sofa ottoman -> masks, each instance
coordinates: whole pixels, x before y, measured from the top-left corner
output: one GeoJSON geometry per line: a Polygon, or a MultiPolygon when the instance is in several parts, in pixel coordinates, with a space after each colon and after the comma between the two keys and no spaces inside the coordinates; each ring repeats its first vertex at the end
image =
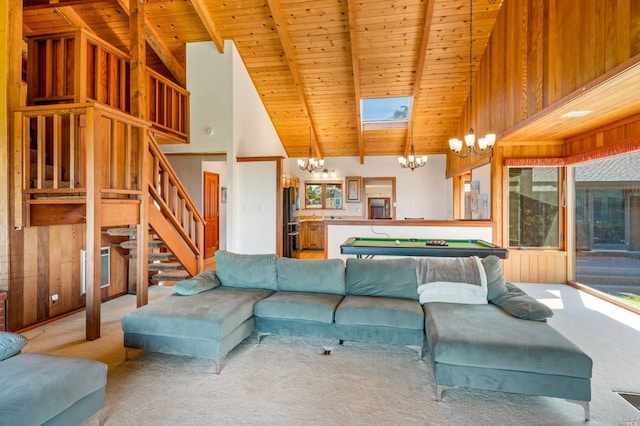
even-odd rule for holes
{"type": "Polygon", "coordinates": [[[426,334],[436,382],[436,399],[441,400],[443,386],[464,387],[523,394],[564,398],[581,404],[585,409],[585,418],[589,418],[588,403],[591,398],[590,380],[592,371],[592,359],[546,322],[521,319],[512,316],[499,307],[492,304],[476,304],[436,303],[424,304],[426,334]]]}
{"type": "Polygon", "coordinates": [[[20,353],[0,362],[0,424],[13,425],[79,425],[99,412],[103,408],[105,400],[105,388],[107,380],[107,366],[100,362],[85,359],[29,353],[20,353]]]}

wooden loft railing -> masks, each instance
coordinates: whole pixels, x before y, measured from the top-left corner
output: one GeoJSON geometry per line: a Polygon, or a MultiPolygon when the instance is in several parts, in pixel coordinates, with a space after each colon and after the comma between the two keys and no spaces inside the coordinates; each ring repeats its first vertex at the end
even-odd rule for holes
{"type": "Polygon", "coordinates": [[[21,226],[84,223],[86,219],[85,202],[92,191],[89,180],[96,179],[100,182],[98,198],[104,199],[109,214],[104,216],[110,221],[137,223],[136,206],[120,209],[117,205],[131,203],[139,205],[143,190],[141,186],[143,143],[134,137],[135,129],[148,129],[149,123],[99,103],[85,103],[24,107],[15,111],[16,142],[13,146],[21,152],[16,158],[15,170],[22,170],[22,179],[16,181],[15,195],[24,199],[16,201],[16,205],[24,205],[23,210],[16,209],[16,225],[21,226]],[[93,151],[91,163],[88,153],[89,146],[93,151]]]}
{"type": "MultiPolygon", "coordinates": [[[[83,29],[73,31],[28,35],[27,105],[97,102],[107,105],[124,112],[130,113],[129,89],[130,83],[130,59],[128,55],[83,29]]],[[[165,77],[147,68],[148,98],[148,117],[158,141],[170,143],[187,143],[189,136],[189,92],[165,77]]]]}
{"type": "Polygon", "coordinates": [[[189,93],[178,85],[170,81],[160,74],[148,68],[147,72],[149,87],[149,99],[147,105],[147,116],[153,124],[152,131],[157,141],[161,141],[168,138],[168,142],[178,139],[182,141],[187,141],[189,136],[189,93]]]}

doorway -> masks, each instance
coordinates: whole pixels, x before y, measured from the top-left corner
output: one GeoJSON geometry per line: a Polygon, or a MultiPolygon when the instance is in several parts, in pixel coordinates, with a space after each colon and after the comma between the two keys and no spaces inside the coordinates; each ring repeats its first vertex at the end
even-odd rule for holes
{"type": "Polygon", "coordinates": [[[395,209],[396,185],[396,177],[363,177],[364,201],[363,208],[367,208],[364,215],[367,219],[395,219],[396,214],[395,209]]]}
{"type": "Polygon", "coordinates": [[[391,215],[390,208],[391,203],[390,198],[386,197],[384,198],[368,198],[368,217],[371,219],[391,219],[391,215]]]}
{"type": "Polygon", "coordinates": [[[212,257],[219,248],[219,175],[215,173],[204,172],[204,176],[203,211],[205,223],[204,232],[204,258],[212,257]]]}

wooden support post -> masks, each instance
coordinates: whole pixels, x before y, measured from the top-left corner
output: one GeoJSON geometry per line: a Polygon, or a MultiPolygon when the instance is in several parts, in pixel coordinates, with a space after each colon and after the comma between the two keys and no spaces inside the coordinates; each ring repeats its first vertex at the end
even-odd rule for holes
{"type": "Polygon", "coordinates": [[[148,303],[148,258],[149,234],[148,209],[153,207],[151,199],[148,194],[149,182],[149,161],[150,157],[149,153],[148,140],[144,135],[145,129],[136,129],[135,133],[139,133],[140,159],[140,169],[142,172],[140,175],[140,183],[142,192],[141,196],[140,211],[140,218],[137,227],[136,266],[136,293],[137,307],[143,306],[148,303]]]}
{"type": "MultiPolygon", "coordinates": [[[[148,210],[150,201],[148,193],[149,165],[149,158],[148,141],[146,136],[147,128],[136,127],[132,133],[133,141],[140,149],[140,182],[142,194],[140,198],[140,218],[137,227],[136,270],[136,285],[137,307],[148,304],[148,271],[147,267],[148,259],[148,210]]],[[[130,80],[130,96],[131,114],[142,119],[147,119],[147,100],[145,36],[144,3],[137,0],[129,0],[129,9],[130,37],[131,41],[130,62],[131,73],[130,80]]]]}
{"type": "Polygon", "coordinates": [[[95,108],[87,108],[86,161],[86,179],[87,183],[86,206],[86,274],[87,279],[86,294],[86,339],[92,341],[100,337],[101,305],[100,268],[101,224],[101,160],[100,137],[101,133],[99,116],[97,117],[95,108]]]}

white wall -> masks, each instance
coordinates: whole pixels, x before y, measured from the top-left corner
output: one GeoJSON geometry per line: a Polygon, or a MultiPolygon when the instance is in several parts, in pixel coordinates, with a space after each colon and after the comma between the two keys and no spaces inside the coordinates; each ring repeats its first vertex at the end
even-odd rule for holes
{"type": "MultiPolygon", "coordinates": [[[[187,89],[190,93],[190,144],[163,145],[163,152],[173,152],[224,153],[231,147],[233,131],[232,124],[232,56],[228,53],[220,55],[212,42],[200,42],[198,43],[187,43],[186,47],[187,65],[187,89]],[[206,134],[207,128],[213,129],[213,135],[206,134]]],[[[226,44],[225,53],[230,50],[226,44]]]]}
{"type": "Polygon", "coordinates": [[[233,134],[228,164],[228,214],[227,219],[228,241],[228,250],[240,253],[273,253],[277,252],[276,195],[276,165],[274,161],[241,163],[236,162],[236,157],[279,156],[285,155],[281,142],[243,63],[233,43],[227,40],[224,51],[231,56],[232,70],[232,112],[233,134]]]}
{"type": "MultiPolygon", "coordinates": [[[[378,177],[396,177],[396,219],[401,219],[405,217],[423,217],[430,220],[438,220],[451,219],[453,215],[453,188],[452,179],[445,179],[446,155],[429,155],[427,166],[411,171],[400,167],[395,156],[377,156],[365,157],[364,164],[360,164],[358,157],[331,157],[325,158],[325,165],[328,170],[333,170],[334,174],[327,179],[343,179],[347,176],[378,177]]],[[[363,217],[362,203],[344,203],[344,210],[302,210],[301,215],[326,215],[363,217]]],[[[286,161],[289,174],[299,177],[302,186],[306,180],[322,180],[321,175],[300,170],[295,163],[298,158],[291,158],[286,161]]]]}
{"type": "Polygon", "coordinates": [[[198,208],[202,210],[202,171],[207,170],[220,175],[220,186],[227,186],[227,204],[220,204],[220,247],[240,252],[265,252],[274,253],[276,249],[276,181],[275,162],[269,162],[270,166],[242,167],[236,161],[237,156],[285,156],[285,151],[244,65],[232,41],[226,40],[223,55],[209,42],[187,44],[187,88],[190,92],[190,119],[191,137],[189,145],[165,145],[161,148],[167,153],[196,153],[193,157],[171,156],[170,160],[198,208]],[[208,162],[209,158],[201,153],[226,154],[226,162],[208,162]],[[268,232],[271,236],[260,240],[261,246],[255,246],[255,235],[268,232]],[[263,214],[255,221],[252,217],[258,207],[270,214],[263,214]],[[212,135],[206,132],[212,128],[212,135]],[[261,190],[256,191],[256,183],[261,190]],[[267,186],[261,186],[264,181],[267,186]]]}
{"type": "Polygon", "coordinates": [[[255,254],[276,252],[276,221],[277,217],[276,192],[277,187],[276,180],[276,163],[272,161],[259,161],[255,162],[243,162],[237,163],[235,168],[236,188],[243,188],[233,194],[234,204],[234,218],[238,225],[230,235],[229,250],[238,253],[255,254]]]}

